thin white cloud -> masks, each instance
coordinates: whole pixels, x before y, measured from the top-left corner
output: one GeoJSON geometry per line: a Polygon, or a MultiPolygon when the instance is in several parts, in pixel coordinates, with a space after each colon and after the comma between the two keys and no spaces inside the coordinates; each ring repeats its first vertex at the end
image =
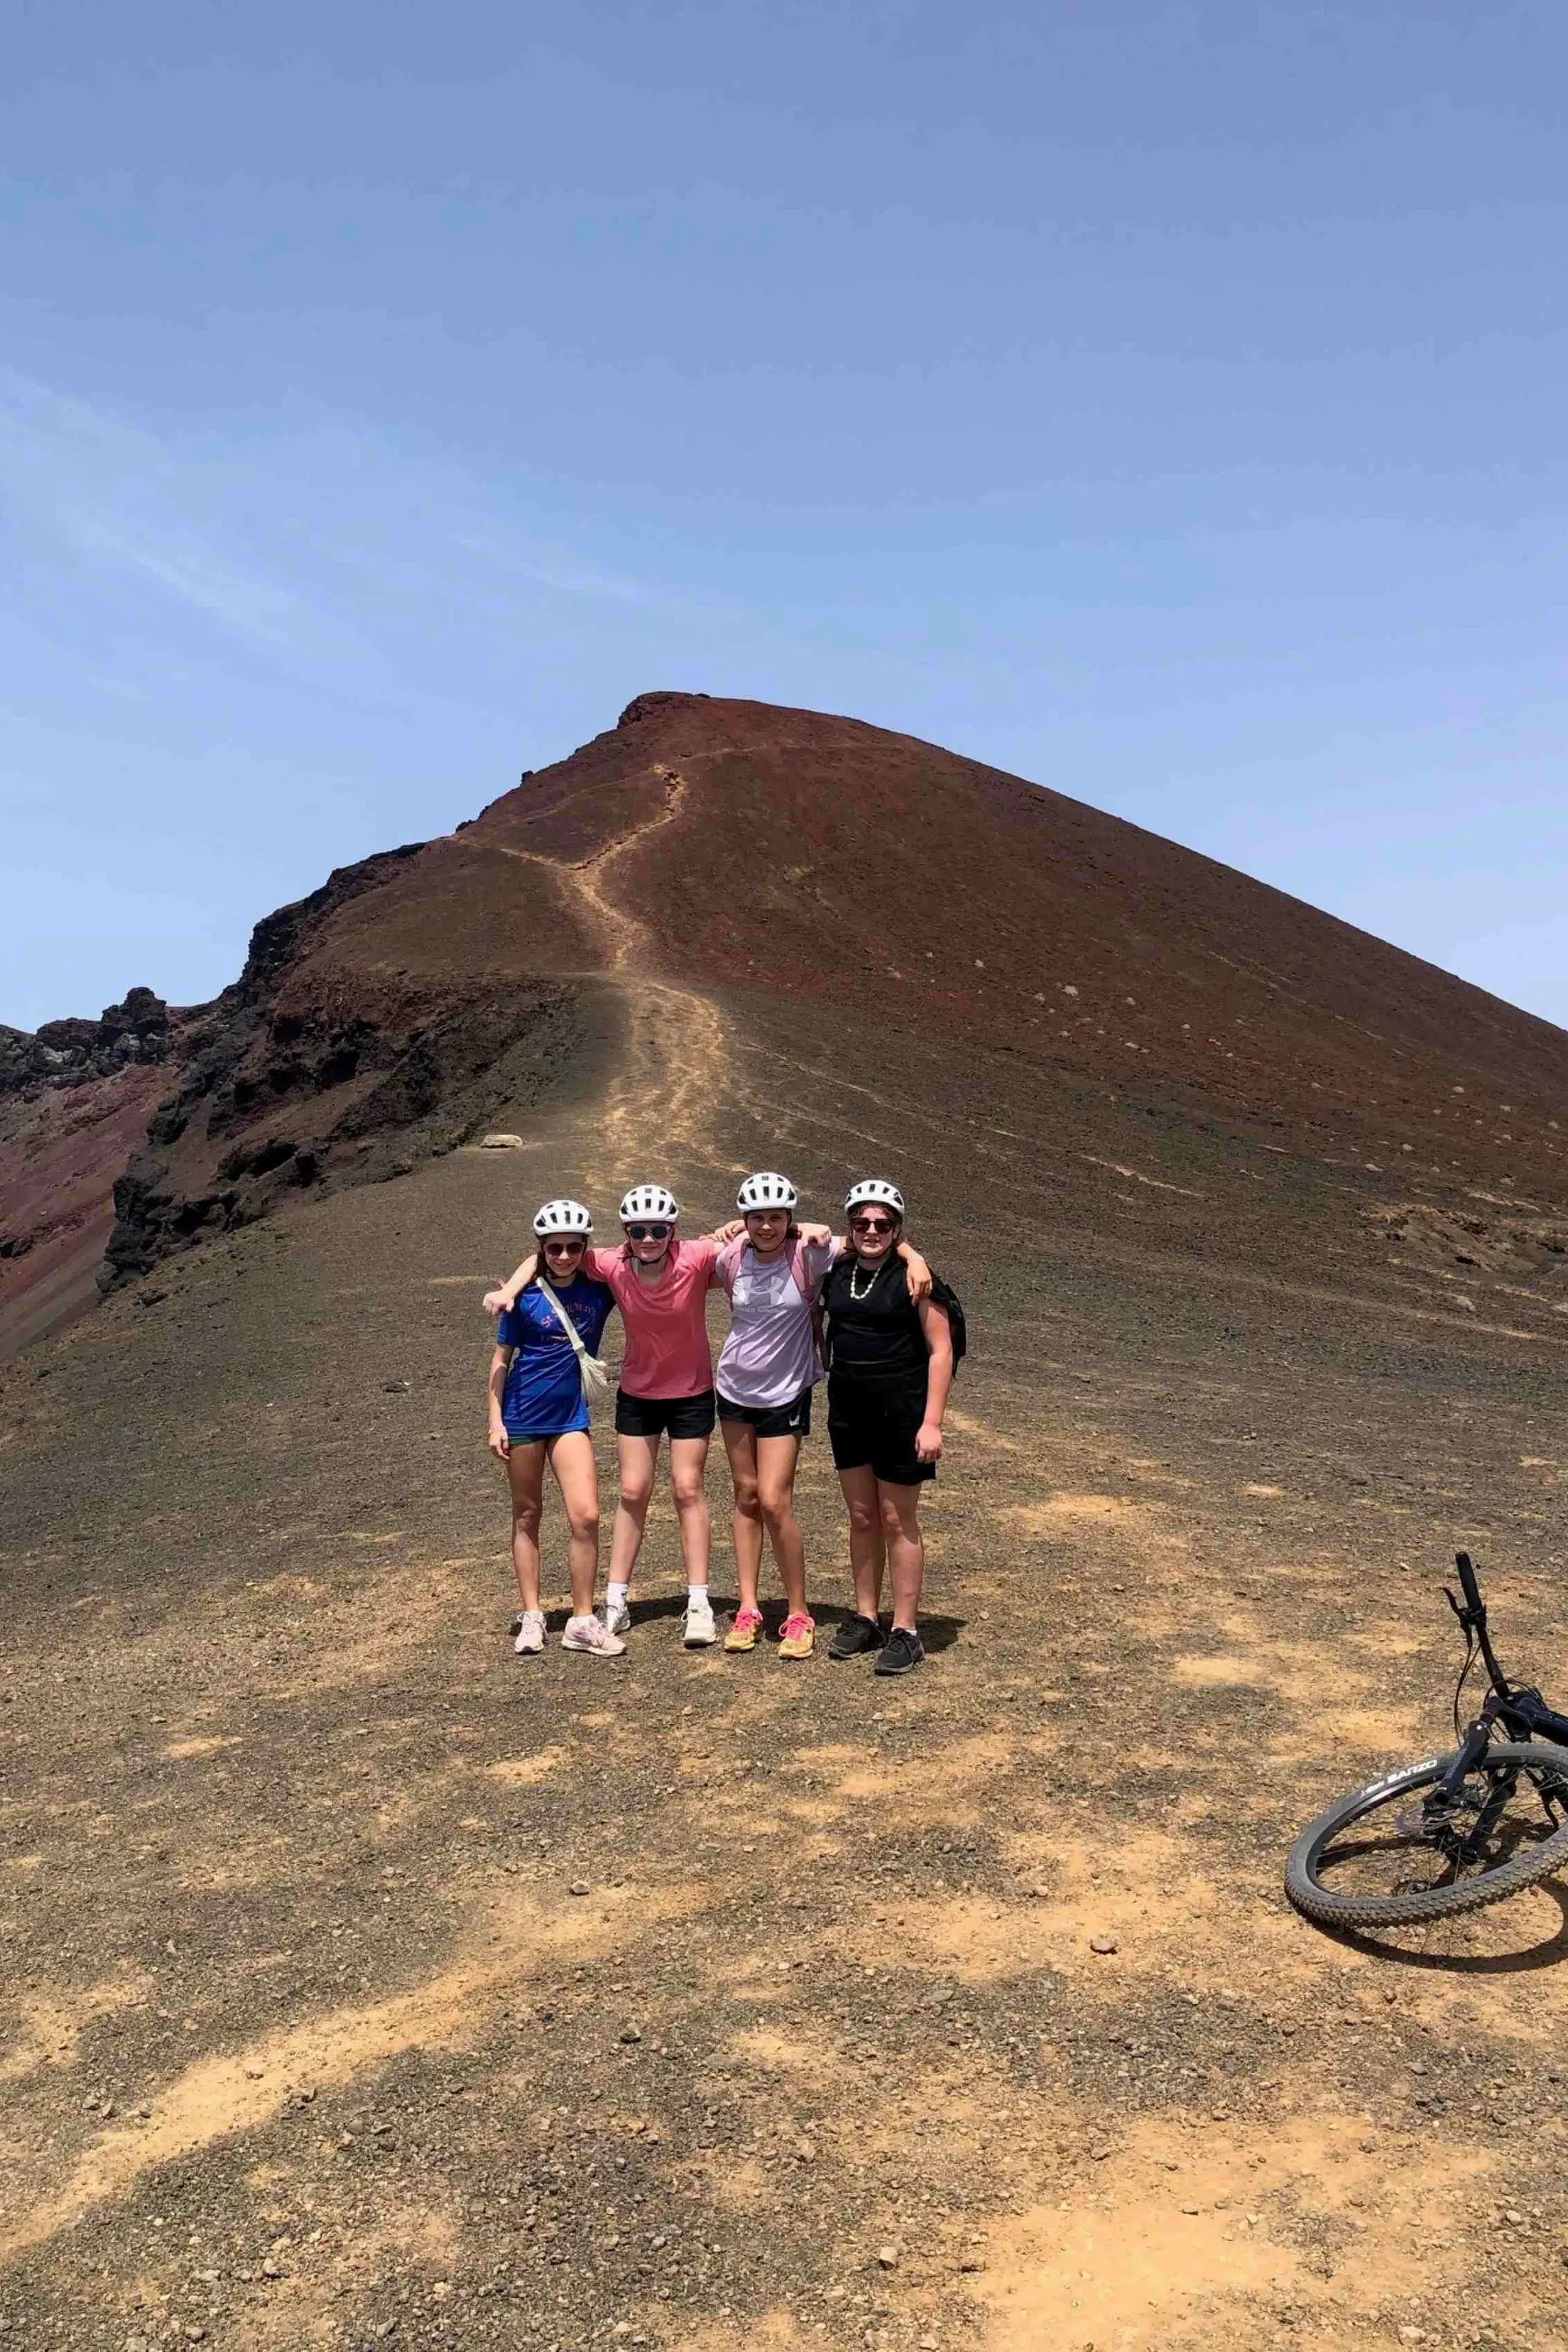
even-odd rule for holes
{"type": "Polygon", "coordinates": [[[289,642],[296,598],[275,581],[237,561],[226,537],[197,513],[204,494],[200,469],[155,436],[8,369],[0,367],[0,491],[79,560],[102,567],[128,572],[153,582],[230,629],[277,646],[289,642]]]}
{"type": "Polygon", "coordinates": [[[526,618],[528,605],[513,593],[475,587],[469,578],[442,572],[422,553],[389,552],[386,548],[313,528],[309,535],[311,548],[333,565],[353,571],[375,593],[395,592],[412,605],[442,604],[471,616],[479,616],[503,626],[514,626],[526,618]]]}
{"type": "Polygon", "coordinates": [[[683,625],[711,621],[719,616],[714,608],[679,596],[654,583],[599,571],[553,551],[532,550],[524,552],[489,535],[461,530],[454,534],[454,543],[500,567],[552,590],[595,600],[615,602],[683,625]]]}
{"type": "Polygon", "coordinates": [[[395,646],[435,611],[497,631],[530,630],[540,619],[540,593],[619,608],[655,625],[689,633],[730,625],[736,614],[595,561],[532,525],[527,484],[489,484],[411,454],[360,423],[315,414],[278,421],[265,433],[245,419],[196,446],[163,437],[104,408],[0,365],[0,498],[74,561],[122,583],[149,583],[181,605],[340,686],[350,674],[396,695],[402,683],[395,646]]]}

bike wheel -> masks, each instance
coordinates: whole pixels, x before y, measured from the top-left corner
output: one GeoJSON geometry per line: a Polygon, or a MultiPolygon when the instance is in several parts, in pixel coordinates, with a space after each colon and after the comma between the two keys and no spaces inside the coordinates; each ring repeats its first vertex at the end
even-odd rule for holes
{"type": "Polygon", "coordinates": [[[1301,1832],[1287,1862],[1286,1888],[1290,1899],[1305,1915],[1324,1925],[1367,1931],[1453,1917],[1505,1899],[1568,1864],[1568,1752],[1546,1743],[1494,1743],[1463,1784],[1453,1830],[1439,1844],[1424,1829],[1420,1799],[1445,1778],[1456,1751],[1412,1764],[1337,1801],[1301,1832]],[[1484,1837],[1473,1858],[1458,1850],[1480,1827],[1483,1811],[1489,1813],[1484,1837]]]}

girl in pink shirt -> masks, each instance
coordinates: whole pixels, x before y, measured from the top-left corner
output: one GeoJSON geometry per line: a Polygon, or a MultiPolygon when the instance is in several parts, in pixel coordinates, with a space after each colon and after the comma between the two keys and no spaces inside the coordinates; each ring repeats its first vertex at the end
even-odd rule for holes
{"type": "MultiPolygon", "coordinates": [[[[584,1273],[608,1285],[622,1312],[626,1344],[615,1410],[621,1487],[613,1528],[605,1622],[612,1634],[629,1628],[628,1590],[640,1548],[663,1434],[669,1436],[670,1478],[688,1583],[684,1639],[688,1647],[708,1647],[717,1637],[708,1590],[711,1526],[703,1486],[706,1460],[715,1421],[712,1357],[706,1327],[706,1293],[715,1281],[719,1251],[739,1225],[691,1240],[677,1235],[679,1205],[665,1186],[636,1185],[621,1200],[620,1221],[627,1237],[622,1249],[584,1253],[584,1273]]],[[[486,1311],[504,1312],[532,1275],[531,1257],[500,1290],[486,1295],[486,1311]]]]}

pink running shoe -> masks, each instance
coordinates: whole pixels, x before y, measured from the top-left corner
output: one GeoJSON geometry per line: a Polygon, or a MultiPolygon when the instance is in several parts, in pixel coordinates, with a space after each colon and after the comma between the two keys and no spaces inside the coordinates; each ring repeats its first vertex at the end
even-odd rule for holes
{"type": "Polygon", "coordinates": [[[778,1654],[781,1659],[797,1660],[808,1657],[813,1654],[815,1640],[815,1621],[805,1612],[789,1615],[784,1625],[778,1647],[778,1654]]]}
{"type": "Polygon", "coordinates": [[[744,1653],[753,1650],[764,1624],[761,1612],[753,1609],[742,1609],[738,1611],[723,1643],[724,1651],[731,1653],[744,1653]]]}

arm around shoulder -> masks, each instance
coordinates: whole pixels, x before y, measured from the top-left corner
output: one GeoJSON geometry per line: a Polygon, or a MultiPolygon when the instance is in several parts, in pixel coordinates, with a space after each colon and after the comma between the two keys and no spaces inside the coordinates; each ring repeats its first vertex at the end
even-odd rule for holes
{"type": "Polygon", "coordinates": [[[906,1241],[900,1241],[897,1246],[897,1253],[905,1265],[907,1287],[910,1299],[918,1306],[931,1296],[933,1285],[931,1273],[928,1261],[906,1241]]]}
{"type": "Polygon", "coordinates": [[[501,1286],[486,1293],[483,1304],[486,1315],[499,1315],[507,1311],[514,1305],[518,1297],[532,1279],[538,1265],[537,1254],[532,1254],[521,1265],[501,1286]]]}

